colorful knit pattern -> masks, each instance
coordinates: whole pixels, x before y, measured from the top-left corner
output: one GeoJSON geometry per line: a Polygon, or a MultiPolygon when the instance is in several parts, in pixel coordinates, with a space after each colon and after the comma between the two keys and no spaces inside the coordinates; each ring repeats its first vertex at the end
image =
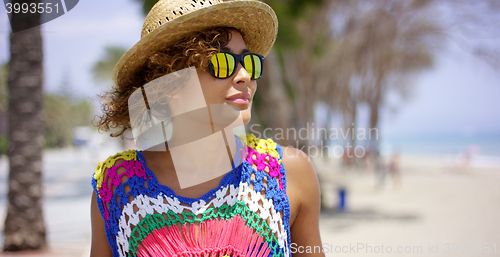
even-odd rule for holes
{"type": "Polygon", "coordinates": [[[199,198],[189,198],[176,195],[172,189],[159,183],[151,170],[147,167],[141,151],[130,150],[110,157],[104,162],[99,164],[91,182],[97,195],[97,203],[104,220],[107,238],[115,256],[261,256],[290,257],[289,202],[286,192],[286,181],[285,170],[281,160],[283,154],[281,146],[270,140],[257,139],[253,134],[236,138],[240,154],[236,155],[234,162],[241,164],[225,175],[218,186],[199,198]],[[248,153],[245,157],[240,153],[248,153]]]}

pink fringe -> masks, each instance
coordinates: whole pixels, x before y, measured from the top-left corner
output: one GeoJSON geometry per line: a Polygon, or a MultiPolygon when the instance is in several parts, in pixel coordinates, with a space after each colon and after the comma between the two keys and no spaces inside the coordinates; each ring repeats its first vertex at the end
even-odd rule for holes
{"type": "Polygon", "coordinates": [[[186,256],[223,256],[227,254],[231,256],[260,257],[268,256],[271,250],[267,243],[262,244],[263,238],[258,234],[254,233],[253,229],[247,226],[245,220],[240,216],[236,216],[229,220],[208,220],[201,223],[198,228],[198,233],[196,226],[187,224],[183,225],[181,229],[176,225],[156,230],[146,237],[138,247],[137,256],[143,257],[156,256],[173,256],[177,257],[186,256]]]}

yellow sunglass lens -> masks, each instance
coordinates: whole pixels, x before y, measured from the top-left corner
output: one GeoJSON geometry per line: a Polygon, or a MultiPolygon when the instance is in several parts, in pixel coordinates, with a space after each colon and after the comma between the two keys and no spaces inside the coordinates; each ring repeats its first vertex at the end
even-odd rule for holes
{"type": "Polygon", "coordinates": [[[246,70],[253,79],[256,79],[260,77],[262,72],[262,65],[261,61],[259,57],[255,55],[246,55],[244,58],[244,65],[246,70]]]}
{"type": "Polygon", "coordinates": [[[213,70],[215,76],[221,78],[226,78],[232,75],[235,65],[235,60],[233,56],[229,54],[225,53],[218,53],[214,55],[213,55],[211,59],[211,61],[213,68],[214,72],[213,70]]]}

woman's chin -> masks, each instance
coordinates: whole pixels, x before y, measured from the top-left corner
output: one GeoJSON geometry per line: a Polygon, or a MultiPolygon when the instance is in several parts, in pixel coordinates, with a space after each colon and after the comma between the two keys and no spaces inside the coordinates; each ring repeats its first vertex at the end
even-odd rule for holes
{"type": "Polygon", "coordinates": [[[242,118],[244,126],[250,122],[251,118],[251,107],[252,107],[251,103],[247,105],[231,105],[235,110],[240,112],[240,117],[242,118]]]}
{"type": "Polygon", "coordinates": [[[249,109],[245,110],[241,112],[242,116],[243,124],[245,125],[249,123],[251,119],[251,111],[252,110],[249,109]]]}

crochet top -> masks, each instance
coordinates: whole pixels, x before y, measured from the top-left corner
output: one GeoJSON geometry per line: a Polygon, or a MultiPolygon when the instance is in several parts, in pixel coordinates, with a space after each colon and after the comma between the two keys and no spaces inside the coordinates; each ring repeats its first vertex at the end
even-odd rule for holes
{"type": "Polygon", "coordinates": [[[282,158],[283,154],[281,146],[270,139],[258,139],[251,133],[236,140],[238,149],[242,150],[235,157],[234,163],[241,163],[224,176],[218,187],[211,190],[199,198],[190,198],[177,195],[172,189],[159,183],[152,171],[147,167],[141,151],[129,150],[110,157],[105,161],[99,164],[92,178],[92,184],[97,196],[97,205],[104,220],[107,239],[114,256],[259,256],[290,257],[290,231],[289,227],[290,207],[286,191],[286,178],[282,158]],[[241,152],[246,150],[248,154],[242,160],[241,152]]]}

